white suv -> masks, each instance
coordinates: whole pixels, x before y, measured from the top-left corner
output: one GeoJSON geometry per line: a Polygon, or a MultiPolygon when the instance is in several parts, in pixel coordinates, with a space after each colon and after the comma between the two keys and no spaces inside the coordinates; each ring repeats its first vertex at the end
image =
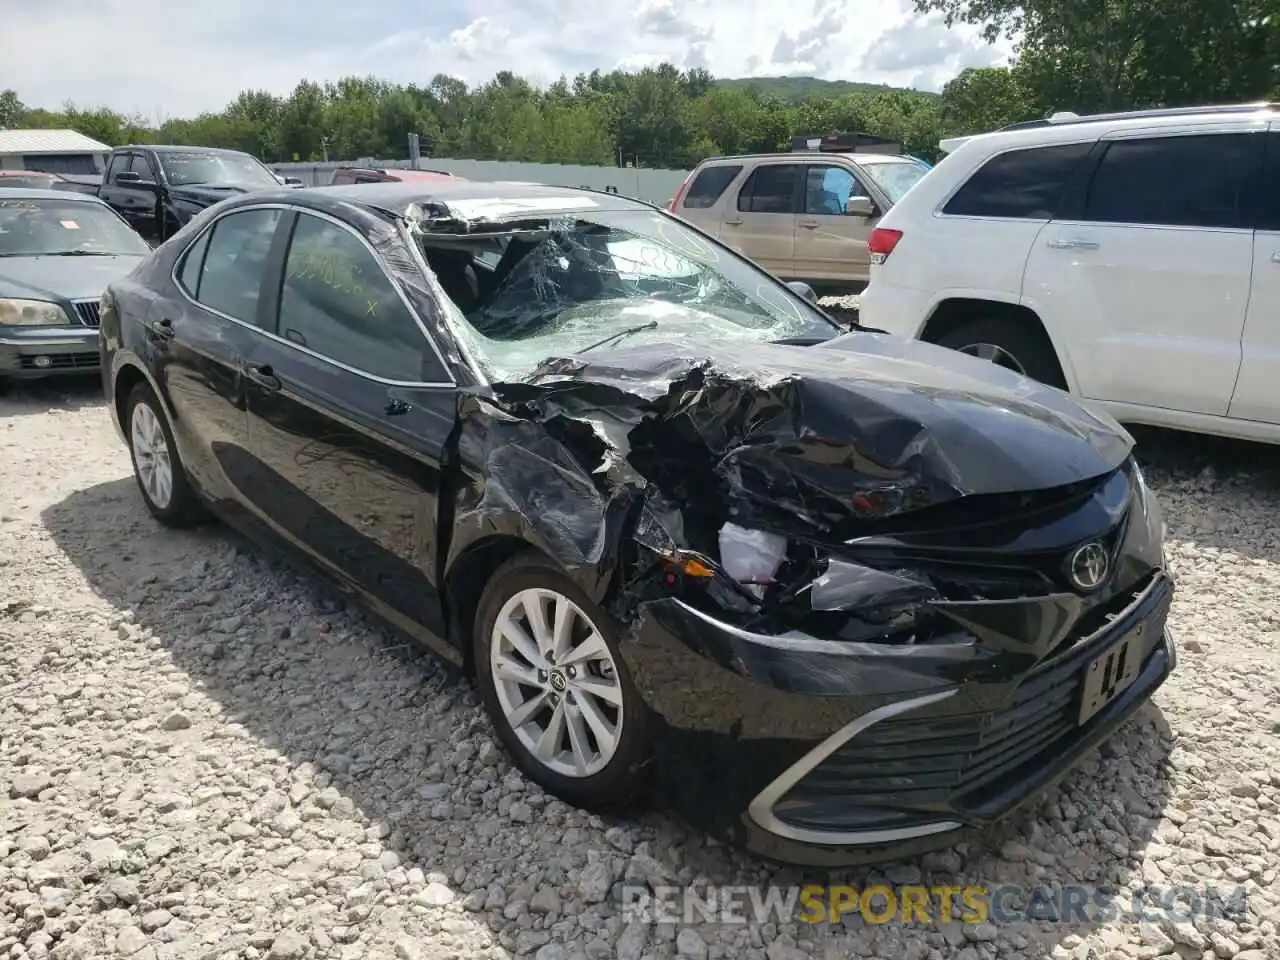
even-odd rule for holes
{"type": "Polygon", "coordinates": [[[1090,116],[1062,115],[963,140],[885,215],[869,239],[870,284],[861,297],[860,319],[866,326],[963,350],[1073,392],[1123,421],[1280,443],[1280,104],[1256,104],[1090,116]]]}

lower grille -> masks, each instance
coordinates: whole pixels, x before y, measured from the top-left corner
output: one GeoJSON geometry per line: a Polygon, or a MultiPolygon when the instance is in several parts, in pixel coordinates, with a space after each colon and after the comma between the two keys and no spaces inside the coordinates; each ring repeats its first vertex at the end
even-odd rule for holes
{"type": "Polygon", "coordinates": [[[82,300],[73,302],[79,320],[85,327],[98,328],[100,324],[100,306],[98,300],[82,300]]]}
{"type": "Polygon", "coordinates": [[[85,369],[99,367],[100,360],[98,352],[78,352],[74,353],[54,354],[48,355],[49,364],[38,365],[35,361],[37,357],[24,355],[20,359],[20,368],[25,370],[48,369],[85,369]]]}
{"type": "MultiPolygon", "coordinates": [[[[1008,790],[1026,777],[1026,773],[1069,744],[1082,728],[1077,725],[1083,668],[1142,618],[1152,616],[1139,652],[1144,665],[1161,641],[1173,587],[1166,580],[1143,602],[1023,678],[998,710],[963,714],[892,718],[873,725],[839,748],[782,798],[773,811],[779,819],[793,826],[817,830],[856,829],[864,816],[875,821],[877,809],[961,814],[1008,790]]],[[[999,690],[982,691],[980,682],[973,683],[978,696],[999,690]]]]}

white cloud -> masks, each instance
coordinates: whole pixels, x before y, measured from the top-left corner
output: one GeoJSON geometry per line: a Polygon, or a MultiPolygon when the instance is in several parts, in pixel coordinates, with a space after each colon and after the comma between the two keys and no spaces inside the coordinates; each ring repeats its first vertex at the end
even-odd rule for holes
{"type": "Polygon", "coordinates": [[[5,78],[29,105],[57,108],[64,100],[140,113],[151,119],[220,109],[243,88],[264,89],[284,95],[302,78],[323,81],[350,74],[372,74],[392,81],[427,83],[435,73],[450,73],[474,85],[506,69],[540,84],[592,69],[634,68],[667,60],[683,67],[704,67],[717,76],[801,75],[937,88],[964,66],[994,63],[1008,51],[985,47],[971,28],[951,30],[911,12],[909,0],[799,0],[794,5],[768,0],[602,0],[391,0],[363,6],[344,0],[218,0],[217,4],[179,5],[168,0],[9,0],[5,16],[5,78]]]}

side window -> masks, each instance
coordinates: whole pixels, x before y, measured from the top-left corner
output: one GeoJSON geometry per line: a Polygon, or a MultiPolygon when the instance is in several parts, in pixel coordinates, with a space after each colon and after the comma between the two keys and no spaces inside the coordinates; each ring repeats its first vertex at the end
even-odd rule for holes
{"type": "Polygon", "coordinates": [[[742,170],[742,165],[709,165],[699,172],[687,190],[681,205],[686,208],[695,209],[704,209],[713,206],[742,170]]]}
{"type": "Polygon", "coordinates": [[[1090,183],[1082,220],[1094,222],[1222,228],[1250,226],[1253,200],[1247,196],[1259,168],[1265,138],[1257,134],[1245,133],[1122,140],[1110,143],[1090,183]]]}
{"type": "Polygon", "coordinates": [[[1053,217],[1066,188],[1093,148],[1093,142],[1008,151],[991,158],[968,180],[944,207],[944,214],[962,216],[1044,219],[1053,217]]]}
{"type": "Polygon", "coordinates": [[[442,381],[446,378],[421,329],[371,251],[351,231],[323,219],[303,214],[298,219],[285,265],[278,328],[279,335],[324,356],[385,380],[409,383],[442,381]]]}
{"type": "Polygon", "coordinates": [[[793,199],[800,169],[798,165],[786,164],[762,164],[753,171],[738,194],[737,209],[743,212],[788,214],[795,212],[793,199]]]}
{"type": "Polygon", "coordinates": [[[807,168],[804,201],[804,213],[822,215],[843,215],[848,198],[856,195],[869,196],[850,171],[844,167],[827,165],[811,165],[807,168]]]}
{"type": "Polygon", "coordinates": [[[1263,230],[1280,232],[1280,130],[1275,130],[1269,134],[1267,149],[1267,165],[1260,188],[1261,199],[1259,220],[1256,228],[1263,230]]]}
{"type": "Polygon", "coordinates": [[[203,266],[211,235],[211,231],[205,231],[187,250],[184,254],[178,275],[179,282],[188,294],[198,299],[200,274],[203,266]]]}
{"type": "Polygon", "coordinates": [[[227,215],[216,222],[206,246],[198,287],[198,302],[210,309],[251,324],[256,322],[258,299],[267,258],[281,214],[279,209],[253,209],[227,215]]]}
{"type": "Polygon", "coordinates": [[[131,170],[139,175],[143,180],[156,180],[158,176],[156,166],[148,154],[134,154],[131,170]]]}
{"type": "Polygon", "coordinates": [[[116,175],[128,167],[128,154],[115,153],[110,156],[109,164],[104,174],[103,183],[109,183],[113,182],[116,175]]]}

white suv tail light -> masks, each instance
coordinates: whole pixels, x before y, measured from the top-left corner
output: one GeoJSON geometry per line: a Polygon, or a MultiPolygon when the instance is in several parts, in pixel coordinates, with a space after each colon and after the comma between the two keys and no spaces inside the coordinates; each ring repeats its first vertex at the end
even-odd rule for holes
{"type": "Polygon", "coordinates": [[[904,233],[899,230],[877,227],[871,233],[868,242],[868,248],[871,263],[876,265],[883,264],[896,247],[904,233]]]}

